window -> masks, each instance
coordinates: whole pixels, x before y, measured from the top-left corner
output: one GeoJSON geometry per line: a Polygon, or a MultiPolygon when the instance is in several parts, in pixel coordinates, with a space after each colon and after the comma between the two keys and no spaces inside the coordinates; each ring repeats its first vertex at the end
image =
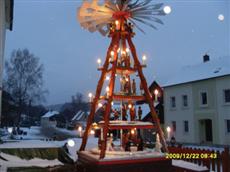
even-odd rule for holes
{"type": "Polygon", "coordinates": [[[208,105],[207,92],[200,92],[200,103],[202,106],[207,105],[208,105]]]}
{"type": "Polygon", "coordinates": [[[175,96],[171,97],[170,98],[170,106],[171,108],[175,108],[176,106],[176,100],[175,96]]]}
{"type": "Polygon", "coordinates": [[[224,102],[226,103],[230,103],[230,89],[226,89],[225,91],[224,89],[224,102]]]}
{"type": "Polygon", "coordinates": [[[188,107],[188,96],[186,95],[182,95],[182,106],[184,107],[188,107]]]}
{"type": "Polygon", "coordinates": [[[188,121],[184,121],[184,132],[188,133],[189,131],[189,122],[188,121]]]}
{"type": "Polygon", "coordinates": [[[230,120],[226,120],[226,132],[229,133],[230,133],[230,120]]]}
{"type": "Polygon", "coordinates": [[[172,121],[172,131],[175,132],[176,130],[176,121],[172,121]]]}

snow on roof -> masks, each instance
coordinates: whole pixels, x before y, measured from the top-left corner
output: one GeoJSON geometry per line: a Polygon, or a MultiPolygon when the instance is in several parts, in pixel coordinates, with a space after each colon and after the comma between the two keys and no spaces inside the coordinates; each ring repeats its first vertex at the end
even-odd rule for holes
{"type": "Polygon", "coordinates": [[[175,75],[170,78],[164,85],[163,83],[163,87],[166,87],[181,84],[191,82],[208,79],[211,78],[219,77],[227,75],[230,75],[230,56],[227,56],[223,57],[215,59],[211,59],[210,61],[204,62],[201,63],[196,65],[183,67],[175,73],[175,75]]]}
{"type": "Polygon", "coordinates": [[[42,118],[49,118],[55,115],[59,114],[59,112],[57,111],[48,111],[44,116],[43,114],[42,118]]]}
{"type": "Polygon", "coordinates": [[[84,112],[80,110],[81,111],[78,111],[76,115],[72,118],[72,121],[77,120],[78,121],[85,120],[89,113],[85,112],[84,112]]]}
{"type": "MultiPolygon", "coordinates": [[[[141,104],[142,114],[142,118],[143,118],[147,115],[149,115],[147,114],[151,111],[150,110],[149,104],[143,104],[142,106],[141,104]]],[[[154,107],[156,107],[159,103],[160,102],[154,102],[154,107]]]]}
{"type": "Polygon", "coordinates": [[[72,119],[71,118],[72,121],[76,119],[82,112],[80,109],[72,119]]]}

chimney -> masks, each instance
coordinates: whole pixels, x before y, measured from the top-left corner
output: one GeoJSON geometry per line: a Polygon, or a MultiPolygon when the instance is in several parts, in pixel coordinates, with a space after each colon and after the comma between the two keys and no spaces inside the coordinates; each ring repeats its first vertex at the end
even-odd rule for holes
{"type": "Polygon", "coordinates": [[[210,61],[210,56],[206,54],[203,56],[203,61],[204,63],[210,61]]]}

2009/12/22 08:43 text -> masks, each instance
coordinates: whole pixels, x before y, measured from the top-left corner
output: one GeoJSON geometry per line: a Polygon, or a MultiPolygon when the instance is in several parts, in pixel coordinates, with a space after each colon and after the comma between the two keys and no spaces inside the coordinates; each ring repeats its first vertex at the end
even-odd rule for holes
{"type": "Polygon", "coordinates": [[[215,153],[166,153],[166,159],[215,159],[217,158],[217,154],[215,153]]]}

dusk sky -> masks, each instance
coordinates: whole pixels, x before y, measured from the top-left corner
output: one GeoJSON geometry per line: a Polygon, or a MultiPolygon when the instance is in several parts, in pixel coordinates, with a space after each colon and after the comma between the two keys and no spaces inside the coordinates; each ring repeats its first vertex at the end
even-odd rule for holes
{"type": "MultiPolygon", "coordinates": [[[[80,92],[87,96],[89,92],[94,92],[100,74],[97,70],[97,65],[96,61],[98,57],[105,59],[105,55],[111,39],[102,36],[98,33],[91,33],[81,28],[76,18],[76,10],[81,4],[82,0],[15,0],[14,11],[13,32],[8,31],[6,39],[5,59],[8,59],[13,49],[23,48],[27,48],[35,55],[40,58],[40,62],[44,64],[45,69],[44,74],[44,88],[49,90],[46,104],[50,104],[63,103],[71,100],[71,95],[80,92]]],[[[202,62],[202,56],[207,52],[212,59],[230,55],[230,0],[176,0],[160,1],[158,0],[154,2],[161,2],[171,6],[172,11],[169,15],[161,17],[165,25],[157,25],[158,30],[154,30],[144,25],[143,28],[147,34],[144,34],[135,29],[136,33],[134,40],[138,54],[141,60],[142,54],[146,54],[148,67],[144,71],[149,85],[155,79],[163,84],[178,68],[202,62]],[[223,21],[218,20],[219,13],[225,16],[223,21]]]]}

